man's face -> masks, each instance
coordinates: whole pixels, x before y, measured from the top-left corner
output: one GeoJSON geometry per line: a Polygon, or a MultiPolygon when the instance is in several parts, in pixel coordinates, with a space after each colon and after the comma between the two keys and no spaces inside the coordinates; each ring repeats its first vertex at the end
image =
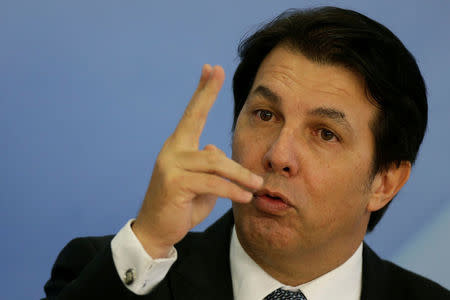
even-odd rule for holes
{"type": "Polygon", "coordinates": [[[265,179],[263,192],[256,193],[250,204],[233,203],[237,234],[241,243],[247,251],[256,255],[269,251],[283,255],[290,255],[303,252],[316,253],[325,249],[332,251],[357,246],[363,238],[370,215],[367,207],[371,199],[371,171],[374,152],[374,139],[369,126],[376,113],[376,108],[367,100],[362,80],[353,73],[342,67],[314,63],[299,53],[281,45],[270,52],[259,68],[247,100],[238,118],[232,145],[233,159],[265,179]]]}

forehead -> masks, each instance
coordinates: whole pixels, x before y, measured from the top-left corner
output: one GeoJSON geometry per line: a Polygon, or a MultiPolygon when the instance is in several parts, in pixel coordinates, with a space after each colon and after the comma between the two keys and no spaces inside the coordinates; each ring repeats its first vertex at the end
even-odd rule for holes
{"type": "MultiPolygon", "coordinates": [[[[262,86],[268,89],[281,98],[280,105],[289,106],[296,105],[297,113],[323,107],[338,109],[351,119],[363,119],[367,125],[376,113],[377,109],[369,100],[366,93],[363,79],[352,71],[341,66],[314,62],[309,59],[299,52],[285,45],[281,44],[273,49],[262,62],[258,70],[249,95],[250,102],[256,96],[264,97],[264,95],[256,95],[262,86]]],[[[289,109],[290,113],[294,111],[289,109]]]]}
{"type": "Polygon", "coordinates": [[[290,90],[301,89],[305,89],[310,92],[340,96],[349,96],[356,97],[360,100],[368,101],[365,91],[363,79],[352,71],[343,67],[336,65],[315,62],[309,59],[300,52],[292,49],[292,48],[282,44],[274,48],[263,61],[260,66],[257,73],[251,90],[254,90],[257,84],[263,82],[267,84],[266,80],[275,86],[281,85],[280,88],[284,87],[290,90]]]}

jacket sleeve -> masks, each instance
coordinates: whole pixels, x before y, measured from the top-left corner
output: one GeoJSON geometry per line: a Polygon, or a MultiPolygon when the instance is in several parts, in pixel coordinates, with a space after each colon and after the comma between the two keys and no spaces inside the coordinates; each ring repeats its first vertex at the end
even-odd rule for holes
{"type": "Polygon", "coordinates": [[[107,237],[93,238],[77,238],[68,243],[60,253],[57,258],[51,272],[51,277],[44,287],[46,295],[46,300],[96,299],[172,299],[171,293],[167,276],[149,295],[139,296],[128,290],[124,285],[118,275],[114,265],[110,244],[112,236],[107,237]]]}

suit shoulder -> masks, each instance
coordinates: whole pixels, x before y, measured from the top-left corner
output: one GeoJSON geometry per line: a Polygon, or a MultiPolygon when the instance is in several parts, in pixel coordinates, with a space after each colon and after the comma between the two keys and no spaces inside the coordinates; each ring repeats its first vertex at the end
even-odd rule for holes
{"type": "Polygon", "coordinates": [[[362,299],[411,299],[409,300],[418,299],[450,300],[450,293],[448,290],[437,283],[420,275],[401,267],[389,261],[382,259],[366,244],[364,244],[363,253],[363,280],[362,299]]]}
{"type": "Polygon", "coordinates": [[[107,235],[109,236],[93,237],[81,237],[72,239],[60,252],[51,270],[51,276],[45,285],[44,289],[49,299],[54,299],[51,297],[56,297],[66,286],[75,281],[90,262],[108,247],[114,235],[107,235]]]}
{"type": "Polygon", "coordinates": [[[63,248],[58,256],[57,261],[66,258],[66,256],[71,256],[76,255],[77,257],[88,256],[90,257],[103,249],[110,244],[111,241],[114,236],[112,235],[106,235],[108,236],[90,237],[78,237],[73,239],[63,248]]]}
{"type": "Polygon", "coordinates": [[[114,235],[106,235],[108,236],[92,237],[80,237],[72,239],[60,252],[57,257],[54,265],[52,269],[52,275],[61,270],[67,271],[70,270],[71,275],[79,273],[97,254],[110,244],[110,243],[114,235]]]}
{"type": "Polygon", "coordinates": [[[389,261],[383,260],[384,265],[390,275],[392,285],[396,286],[402,293],[410,299],[435,299],[450,300],[450,291],[445,288],[437,283],[423,276],[403,268],[389,261]]]}
{"type": "Polygon", "coordinates": [[[103,236],[93,236],[81,237],[73,238],[65,247],[65,248],[70,247],[74,247],[78,246],[85,247],[92,247],[96,249],[102,248],[109,244],[114,236],[115,235],[107,235],[103,236]]]}

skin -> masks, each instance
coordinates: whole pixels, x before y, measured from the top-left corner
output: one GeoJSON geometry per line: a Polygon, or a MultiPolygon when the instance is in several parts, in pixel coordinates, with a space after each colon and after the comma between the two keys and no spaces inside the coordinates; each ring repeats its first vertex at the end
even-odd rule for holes
{"type": "Polygon", "coordinates": [[[185,236],[187,232],[206,218],[212,210],[218,197],[228,198],[233,201],[247,203],[251,201],[253,194],[247,190],[256,190],[262,186],[262,179],[226,156],[223,151],[212,145],[208,145],[202,150],[198,149],[200,136],[204,126],[209,111],[212,106],[223,83],[225,74],[221,66],[216,66],[204,65],[198,86],[181,119],[173,134],[166,140],[156,160],[148,189],[141,208],[135,221],[132,225],[132,229],[148,254],[154,258],[166,257],[171,247],[185,236]]]}
{"type": "Polygon", "coordinates": [[[372,181],[371,173],[374,150],[374,138],[369,126],[378,111],[367,99],[362,80],[352,72],[342,67],[315,63],[285,45],[280,45],[270,52],[261,64],[246,102],[238,118],[233,141],[233,159],[264,178],[264,189],[284,195],[290,205],[285,209],[270,211],[259,208],[255,199],[250,203],[233,203],[238,238],[244,249],[265,271],[285,284],[295,286],[309,281],[335,268],[347,260],[357,249],[364,237],[371,212],[379,209],[388,203],[408,178],[410,166],[407,162],[382,174],[377,174],[372,181]]]}
{"type": "Polygon", "coordinates": [[[197,88],[173,134],[167,139],[156,160],[146,195],[132,229],[148,254],[154,258],[166,257],[171,247],[182,239],[188,231],[205,219],[211,212],[218,197],[232,199],[238,237],[245,251],[267,272],[282,283],[295,286],[313,279],[336,267],[350,257],[363,239],[371,212],[379,209],[388,203],[407,180],[411,165],[406,162],[399,167],[393,167],[369,180],[374,146],[374,141],[369,126],[377,111],[366,98],[362,82],[358,76],[343,68],[313,63],[300,54],[280,45],[270,52],[260,67],[248,98],[239,116],[233,139],[233,155],[231,160],[216,146],[208,145],[203,149],[198,149],[199,139],[209,111],[214,102],[223,83],[225,74],[220,66],[205,65],[197,88]],[[285,208],[272,211],[261,211],[257,201],[269,191],[277,193],[290,203],[285,208]]]}

